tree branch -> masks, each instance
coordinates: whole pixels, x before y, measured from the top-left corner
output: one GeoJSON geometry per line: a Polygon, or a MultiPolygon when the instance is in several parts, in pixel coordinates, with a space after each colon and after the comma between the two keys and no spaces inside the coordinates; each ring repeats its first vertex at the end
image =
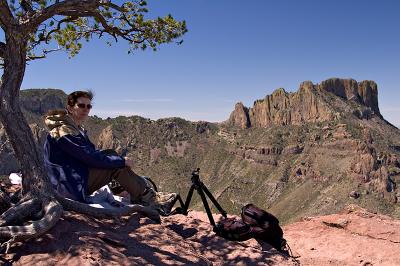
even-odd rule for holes
{"type": "Polygon", "coordinates": [[[5,54],[6,44],[4,42],[0,42],[0,58],[4,58],[5,54]]]}
{"type": "Polygon", "coordinates": [[[25,218],[32,214],[36,209],[36,212],[40,210],[41,206],[41,202],[38,198],[34,198],[27,201],[23,201],[23,200],[15,206],[14,207],[9,209],[3,213],[0,217],[0,226],[5,226],[10,225],[13,223],[19,223],[23,222],[25,218]]]}
{"type": "Polygon", "coordinates": [[[100,23],[103,27],[105,31],[106,32],[108,32],[111,36],[115,37],[114,38],[116,42],[117,40],[116,34],[117,35],[123,38],[128,41],[131,41],[128,37],[123,34],[117,27],[112,27],[109,25],[108,24],[105,18],[98,12],[94,12],[93,11],[92,16],[98,19],[100,23]]]}
{"type": "Polygon", "coordinates": [[[11,25],[14,21],[15,19],[11,12],[11,11],[6,0],[0,0],[0,26],[6,31],[11,25]]]}
{"type": "Polygon", "coordinates": [[[101,6],[107,6],[116,10],[122,13],[127,12],[127,10],[126,9],[115,4],[111,2],[104,2],[106,3],[101,3],[101,6]]]}
{"type": "Polygon", "coordinates": [[[136,31],[140,31],[139,29],[135,28],[125,16],[126,9],[111,2],[104,2],[93,0],[80,1],[76,0],[67,0],[62,2],[56,3],[33,15],[29,22],[27,26],[30,31],[34,30],[42,23],[48,19],[56,15],[59,15],[75,17],[94,17],[98,19],[100,23],[104,28],[104,31],[107,32],[116,39],[117,35],[122,38],[130,42],[135,42],[132,39],[127,37],[126,35],[131,32],[136,31]],[[118,11],[122,13],[124,19],[132,29],[127,30],[123,31],[116,27],[112,27],[108,24],[106,20],[97,9],[100,6],[106,6],[118,11]]]}
{"type": "Polygon", "coordinates": [[[47,41],[50,35],[50,33],[54,33],[56,31],[60,29],[61,23],[73,21],[77,16],[82,17],[91,17],[96,18],[104,29],[105,30],[100,30],[100,36],[105,32],[109,34],[117,41],[117,37],[121,37],[129,42],[134,42],[139,43],[143,42],[143,40],[137,41],[126,35],[130,33],[130,32],[137,31],[141,31],[135,28],[134,28],[127,30],[123,30],[123,31],[117,27],[113,26],[111,26],[108,24],[106,19],[97,11],[82,11],[82,13],[78,13],[69,11],[63,11],[58,14],[60,15],[69,16],[73,17],[73,19],[69,18],[64,19],[59,22],[56,29],[54,29],[47,34],[46,41],[47,41]]]}
{"type": "Polygon", "coordinates": [[[21,7],[28,13],[33,13],[34,11],[33,7],[32,6],[32,2],[29,0],[22,0],[20,3],[21,7]]]}
{"type": "Polygon", "coordinates": [[[28,31],[33,31],[42,23],[48,19],[56,15],[74,14],[76,16],[85,16],[86,11],[91,11],[96,9],[99,5],[98,1],[94,0],[66,0],[62,2],[57,2],[54,4],[45,8],[42,10],[35,13],[32,17],[27,24],[28,31]]]}
{"type": "Polygon", "coordinates": [[[77,19],[79,17],[68,17],[63,19],[58,22],[57,27],[48,32],[45,38],[44,39],[47,44],[49,41],[50,36],[55,32],[60,31],[61,27],[62,24],[67,22],[71,22],[77,19]]]}
{"type": "Polygon", "coordinates": [[[55,48],[57,49],[43,50],[43,54],[37,56],[35,55],[29,55],[26,57],[26,61],[31,61],[39,59],[44,59],[48,53],[59,51],[62,49],[60,48],[55,48]]]}
{"type": "Polygon", "coordinates": [[[137,204],[133,204],[125,205],[122,207],[113,209],[99,208],[93,207],[87,204],[75,201],[64,197],[56,193],[55,197],[59,203],[63,206],[64,210],[77,212],[98,218],[116,218],[132,214],[134,212],[139,212],[143,214],[154,221],[160,222],[160,216],[157,210],[149,206],[144,206],[137,204]]]}
{"type": "Polygon", "coordinates": [[[117,41],[117,36],[118,36],[132,43],[141,43],[145,40],[144,39],[138,40],[131,38],[128,34],[135,31],[139,31],[141,30],[134,27],[132,27],[130,23],[129,25],[133,28],[126,30],[122,30],[117,27],[113,26],[110,26],[107,22],[107,21],[99,12],[95,11],[93,12],[87,12],[86,16],[91,16],[97,19],[103,27],[105,29],[101,32],[100,37],[105,31],[109,34],[114,37],[115,41],[117,41]]]}
{"type": "Polygon", "coordinates": [[[0,238],[11,238],[10,240],[2,244],[0,248],[7,247],[6,252],[10,245],[18,241],[28,240],[34,238],[43,234],[53,227],[61,217],[63,212],[63,207],[54,199],[50,200],[52,201],[43,202],[44,217],[39,220],[31,222],[33,224],[18,226],[8,226],[0,227],[0,238]]]}

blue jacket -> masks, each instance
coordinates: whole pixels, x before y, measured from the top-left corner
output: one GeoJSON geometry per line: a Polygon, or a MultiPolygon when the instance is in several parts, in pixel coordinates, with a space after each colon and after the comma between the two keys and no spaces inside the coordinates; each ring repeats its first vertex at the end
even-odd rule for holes
{"type": "Polygon", "coordinates": [[[84,130],[76,125],[70,116],[64,111],[56,111],[47,115],[45,119],[45,125],[49,128],[50,132],[47,136],[44,146],[44,158],[46,170],[53,187],[57,192],[65,197],[78,201],[85,202],[88,186],[89,168],[121,168],[125,166],[125,161],[123,157],[110,155],[105,155],[101,150],[97,150],[94,145],[89,139],[84,130]]]}

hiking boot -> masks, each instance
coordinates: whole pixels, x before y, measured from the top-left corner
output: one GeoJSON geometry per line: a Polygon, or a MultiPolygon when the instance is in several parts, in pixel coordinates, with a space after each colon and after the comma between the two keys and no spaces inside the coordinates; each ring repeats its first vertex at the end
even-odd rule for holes
{"type": "Polygon", "coordinates": [[[168,215],[171,211],[171,210],[177,199],[177,193],[157,192],[155,192],[152,188],[148,188],[145,192],[141,197],[138,203],[147,206],[153,207],[158,210],[161,215],[168,215]]]}

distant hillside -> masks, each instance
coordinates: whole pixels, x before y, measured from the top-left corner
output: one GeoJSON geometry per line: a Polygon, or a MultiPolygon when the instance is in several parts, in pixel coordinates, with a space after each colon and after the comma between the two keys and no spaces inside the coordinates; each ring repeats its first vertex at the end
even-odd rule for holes
{"type": "Polygon", "coordinates": [[[37,122],[41,125],[44,126],[43,122],[41,117],[49,110],[54,109],[64,108],[67,97],[67,94],[61,90],[55,89],[29,89],[25,90],[20,90],[20,100],[22,107],[23,112],[29,123],[33,123],[37,122]]]}
{"type": "MultiPolygon", "coordinates": [[[[288,93],[280,89],[260,100],[255,101],[254,106],[250,108],[237,104],[229,119],[225,123],[192,122],[177,118],[160,119],[155,121],[136,116],[107,119],[92,117],[87,124],[91,139],[101,148],[113,148],[119,152],[126,149],[129,155],[136,163],[135,171],[154,178],[162,190],[177,191],[185,197],[191,184],[190,172],[199,166],[202,179],[222,205],[231,213],[239,212],[241,206],[249,202],[253,202],[272,211],[285,222],[292,221],[304,216],[334,213],[350,203],[356,203],[370,210],[400,217],[400,131],[383,119],[379,111],[377,84],[372,81],[357,82],[353,80],[330,79],[315,85],[310,82],[303,82],[296,93],[288,93]]],[[[58,90],[26,90],[21,93],[22,102],[37,141],[41,143],[46,133],[40,117],[49,108],[64,106],[66,94],[58,90]],[[45,100],[49,105],[41,104],[45,100]]],[[[0,169],[0,174],[6,174],[18,168],[3,128],[0,126],[0,158],[3,163],[0,169]]],[[[194,208],[202,209],[196,195],[194,208]]]]}

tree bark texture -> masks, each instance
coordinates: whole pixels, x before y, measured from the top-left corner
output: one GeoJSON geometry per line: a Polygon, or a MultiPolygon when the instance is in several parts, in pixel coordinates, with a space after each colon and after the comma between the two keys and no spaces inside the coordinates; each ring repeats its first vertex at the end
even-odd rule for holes
{"type": "Polygon", "coordinates": [[[29,192],[30,194],[37,195],[39,194],[48,196],[52,195],[51,185],[44,170],[43,158],[40,152],[37,148],[30,128],[21,110],[19,100],[19,93],[26,67],[26,56],[27,36],[22,35],[22,31],[17,24],[10,30],[6,32],[6,39],[4,59],[4,69],[0,91],[0,120],[4,126],[15,153],[20,163],[23,177],[23,191],[29,192]]]}

